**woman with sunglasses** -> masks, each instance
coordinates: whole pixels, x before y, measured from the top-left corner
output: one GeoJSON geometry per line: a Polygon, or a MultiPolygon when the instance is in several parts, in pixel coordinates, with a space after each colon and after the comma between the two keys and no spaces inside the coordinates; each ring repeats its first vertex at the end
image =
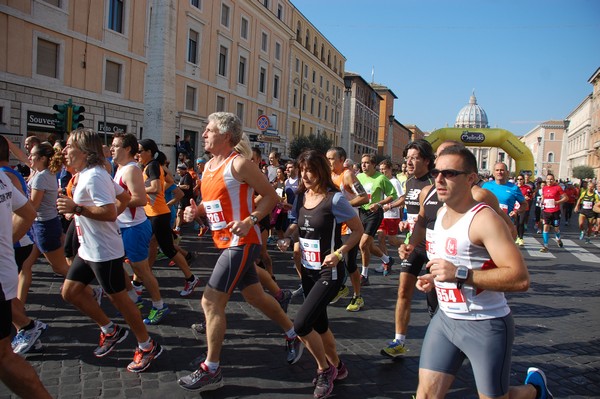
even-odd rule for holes
{"type": "MultiPolygon", "coordinates": [[[[517,235],[516,244],[521,247],[525,246],[523,238],[525,230],[525,226],[528,220],[529,212],[529,204],[531,203],[532,195],[533,195],[531,187],[527,184],[525,184],[525,178],[523,174],[519,174],[516,179],[517,185],[524,197],[525,201],[524,206],[526,207],[525,211],[521,212],[516,212],[515,220],[515,224],[517,227],[517,235]]],[[[518,209],[517,204],[515,202],[515,208],[518,209]]]]}

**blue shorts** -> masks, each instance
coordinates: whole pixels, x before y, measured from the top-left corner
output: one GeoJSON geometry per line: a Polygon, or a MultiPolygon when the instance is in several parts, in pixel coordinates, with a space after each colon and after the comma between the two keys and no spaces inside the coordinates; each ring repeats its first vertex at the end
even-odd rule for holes
{"type": "Polygon", "coordinates": [[[148,258],[149,248],[149,243],[152,236],[152,227],[149,219],[144,220],[146,221],[132,227],[121,228],[121,232],[125,251],[127,258],[132,262],[139,262],[148,258]]]}
{"type": "Polygon", "coordinates": [[[59,217],[57,216],[56,218],[45,221],[34,221],[32,228],[33,227],[34,240],[41,253],[49,253],[62,247],[61,239],[62,233],[62,225],[59,217]]]}

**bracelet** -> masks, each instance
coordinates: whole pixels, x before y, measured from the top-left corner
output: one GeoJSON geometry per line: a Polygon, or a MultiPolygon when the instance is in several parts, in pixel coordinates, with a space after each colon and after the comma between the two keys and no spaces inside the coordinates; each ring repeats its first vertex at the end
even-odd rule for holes
{"type": "Polygon", "coordinates": [[[342,261],[343,260],[343,256],[341,252],[337,251],[334,251],[333,254],[337,256],[338,260],[338,261],[342,261]]]}

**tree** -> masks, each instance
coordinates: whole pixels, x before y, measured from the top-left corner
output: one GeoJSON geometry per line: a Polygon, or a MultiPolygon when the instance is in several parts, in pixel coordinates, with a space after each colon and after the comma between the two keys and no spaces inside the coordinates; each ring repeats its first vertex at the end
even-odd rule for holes
{"type": "Polygon", "coordinates": [[[595,177],[594,170],[592,167],[585,165],[581,165],[573,168],[573,172],[572,173],[573,177],[574,177],[581,180],[586,179],[592,179],[595,177]]]}
{"type": "Polygon", "coordinates": [[[300,136],[295,138],[290,144],[289,155],[291,159],[297,159],[300,154],[304,151],[310,149],[326,154],[327,150],[332,147],[332,141],[328,137],[324,135],[320,135],[316,136],[312,134],[308,136],[300,136]]]}

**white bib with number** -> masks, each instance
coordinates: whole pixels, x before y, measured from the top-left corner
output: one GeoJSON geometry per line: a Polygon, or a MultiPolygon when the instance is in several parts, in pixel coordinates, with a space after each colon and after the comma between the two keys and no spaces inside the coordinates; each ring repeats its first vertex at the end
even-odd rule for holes
{"type": "Polygon", "coordinates": [[[465,298],[461,290],[457,288],[456,283],[442,283],[435,281],[435,287],[438,299],[440,309],[449,313],[468,313],[469,311],[465,298]]]}
{"type": "Polygon", "coordinates": [[[582,201],[582,209],[589,210],[593,208],[593,201],[582,201]]]}
{"type": "Polygon", "coordinates": [[[203,203],[210,225],[211,231],[217,231],[225,228],[227,225],[221,203],[219,199],[211,201],[204,201],[203,203]]]}
{"type": "Polygon", "coordinates": [[[302,255],[302,265],[308,269],[316,270],[320,270],[322,263],[321,258],[320,241],[315,239],[299,238],[302,255]]]}
{"type": "Polygon", "coordinates": [[[553,199],[544,199],[544,207],[547,208],[555,208],[555,200],[553,199]]]}

